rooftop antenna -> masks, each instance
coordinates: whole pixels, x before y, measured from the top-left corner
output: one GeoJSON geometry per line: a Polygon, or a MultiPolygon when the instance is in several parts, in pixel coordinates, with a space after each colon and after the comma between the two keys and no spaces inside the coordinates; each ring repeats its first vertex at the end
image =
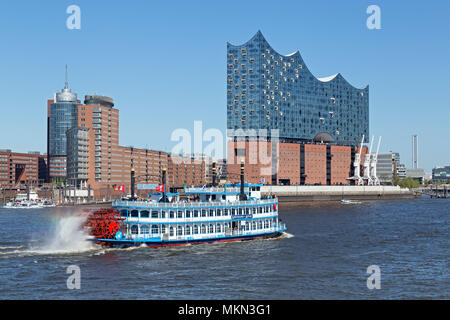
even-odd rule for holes
{"type": "Polygon", "coordinates": [[[67,63],[65,66],[65,88],[68,88],[68,72],[67,63]]]}

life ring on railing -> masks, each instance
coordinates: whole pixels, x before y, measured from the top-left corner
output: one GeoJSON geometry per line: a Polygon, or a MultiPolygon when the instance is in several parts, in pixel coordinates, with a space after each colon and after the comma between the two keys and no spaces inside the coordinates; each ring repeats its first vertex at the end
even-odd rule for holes
{"type": "Polygon", "coordinates": [[[274,204],[273,207],[274,211],[277,211],[277,204],[274,204]]]}

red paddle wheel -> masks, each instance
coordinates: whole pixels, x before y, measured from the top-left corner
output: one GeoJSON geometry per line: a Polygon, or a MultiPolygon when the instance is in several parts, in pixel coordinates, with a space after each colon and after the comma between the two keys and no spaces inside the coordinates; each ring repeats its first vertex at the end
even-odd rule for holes
{"type": "Polygon", "coordinates": [[[114,239],[118,231],[124,232],[124,222],[125,218],[121,217],[119,212],[112,209],[99,209],[90,213],[84,225],[85,227],[89,228],[91,235],[98,239],[114,239]]]}

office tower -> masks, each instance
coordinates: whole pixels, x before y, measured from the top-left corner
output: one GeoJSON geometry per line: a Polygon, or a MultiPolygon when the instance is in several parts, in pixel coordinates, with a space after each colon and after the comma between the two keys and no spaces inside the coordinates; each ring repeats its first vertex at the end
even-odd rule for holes
{"type": "Polygon", "coordinates": [[[77,99],[77,93],[72,93],[68,86],[67,75],[66,71],[66,79],[65,86],[59,93],[55,93],[53,100],[48,100],[47,105],[47,152],[48,162],[47,160],[48,171],[47,175],[49,179],[55,181],[59,180],[63,181],[66,177],[66,162],[67,150],[66,140],[67,142],[66,131],[77,125],[77,109],[80,102],[77,99]]]}

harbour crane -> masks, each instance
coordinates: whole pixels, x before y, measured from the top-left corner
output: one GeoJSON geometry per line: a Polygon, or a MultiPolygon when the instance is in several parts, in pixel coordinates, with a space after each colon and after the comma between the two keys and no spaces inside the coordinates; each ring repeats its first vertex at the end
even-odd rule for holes
{"type": "Polygon", "coordinates": [[[370,173],[370,166],[372,155],[372,148],[374,140],[374,136],[372,136],[372,139],[370,145],[369,152],[366,156],[364,162],[364,180],[367,180],[367,185],[372,185],[372,179],[370,173]]]}
{"type": "Polygon", "coordinates": [[[372,180],[372,185],[380,185],[380,183],[379,179],[377,175],[377,160],[382,137],[380,135],[375,156],[372,157],[370,165],[370,173],[372,180]]]}

